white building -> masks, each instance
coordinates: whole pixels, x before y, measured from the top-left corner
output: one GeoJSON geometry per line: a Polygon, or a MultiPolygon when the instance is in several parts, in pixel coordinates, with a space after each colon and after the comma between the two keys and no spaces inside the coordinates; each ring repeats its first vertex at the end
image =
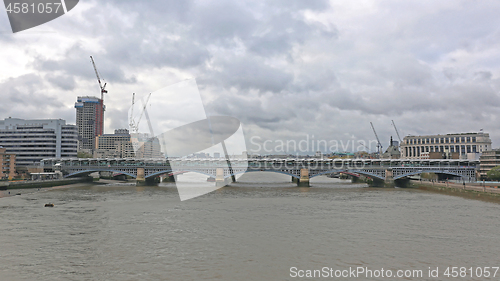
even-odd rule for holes
{"type": "Polygon", "coordinates": [[[16,155],[16,166],[26,166],[35,165],[39,163],[42,158],[50,158],[77,157],[77,151],[78,142],[77,127],[74,125],[67,125],[65,120],[59,119],[49,119],[27,120],[16,118],[8,118],[0,122],[0,146],[4,147],[8,153],[12,153],[16,155]]]}
{"type": "Polygon", "coordinates": [[[428,159],[430,154],[439,153],[450,156],[451,159],[453,154],[459,159],[479,159],[480,154],[485,151],[491,150],[491,140],[488,133],[478,132],[480,133],[467,133],[438,135],[416,136],[406,136],[403,140],[401,147],[402,158],[417,159],[425,158],[428,159]]]}

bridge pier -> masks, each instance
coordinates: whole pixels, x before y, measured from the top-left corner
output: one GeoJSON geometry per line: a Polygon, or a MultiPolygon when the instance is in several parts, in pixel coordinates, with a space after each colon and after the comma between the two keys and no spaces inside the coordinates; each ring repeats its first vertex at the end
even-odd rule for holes
{"type": "Polygon", "coordinates": [[[300,172],[300,179],[298,179],[297,184],[297,186],[302,187],[310,187],[309,181],[310,179],[309,174],[309,170],[307,169],[301,169],[300,172]]]}
{"type": "Polygon", "coordinates": [[[143,168],[137,168],[137,174],[136,181],[136,185],[146,185],[145,173],[145,169],[143,168]]]}
{"type": "Polygon", "coordinates": [[[225,179],[224,176],[224,169],[222,168],[217,168],[216,171],[216,178],[215,176],[216,187],[222,187],[226,185],[225,179]]]}
{"type": "Polygon", "coordinates": [[[393,173],[392,169],[386,169],[385,172],[385,179],[384,186],[387,187],[395,187],[394,176],[393,178],[393,173]]]}

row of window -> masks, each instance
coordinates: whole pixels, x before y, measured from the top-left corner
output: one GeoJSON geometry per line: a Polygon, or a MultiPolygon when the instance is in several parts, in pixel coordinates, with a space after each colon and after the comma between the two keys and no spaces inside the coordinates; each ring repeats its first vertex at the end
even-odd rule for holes
{"type": "Polygon", "coordinates": [[[429,146],[405,147],[405,156],[408,157],[416,157],[420,156],[420,153],[441,152],[445,152],[447,151],[451,153],[455,153],[455,152],[463,154],[468,153],[476,153],[478,152],[477,147],[477,145],[458,145],[454,146],[453,145],[449,146],[429,146]]]}
{"type": "Polygon", "coordinates": [[[476,141],[476,137],[468,137],[462,136],[464,137],[451,137],[431,138],[421,138],[409,139],[405,140],[407,144],[419,144],[450,143],[475,143],[476,141]]]}
{"type": "Polygon", "coordinates": [[[39,131],[41,130],[25,131],[14,130],[12,131],[0,131],[1,134],[43,134],[54,134],[54,130],[49,130],[39,131]]]}

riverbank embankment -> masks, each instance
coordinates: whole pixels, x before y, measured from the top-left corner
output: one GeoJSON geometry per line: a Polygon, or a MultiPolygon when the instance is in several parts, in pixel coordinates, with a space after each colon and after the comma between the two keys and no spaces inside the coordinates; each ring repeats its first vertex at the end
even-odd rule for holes
{"type": "Polygon", "coordinates": [[[71,184],[83,182],[92,182],[92,177],[77,177],[79,178],[74,178],[58,179],[50,180],[28,181],[12,181],[0,182],[0,190],[20,189],[33,188],[41,188],[58,186],[71,184]]]}
{"type": "Polygon", "coordinates": [[[500,200],[500,186],[497,184],[485,183],[487,184],[479,183],[466,183],[444,182],[420,181],[415,180],[411,180],[410,183],[411,187],[415,187],[422,190],[434,191],[447,194],[454,195],[461,195],[467,197],[487,197],[494,198],[500,200]]]}

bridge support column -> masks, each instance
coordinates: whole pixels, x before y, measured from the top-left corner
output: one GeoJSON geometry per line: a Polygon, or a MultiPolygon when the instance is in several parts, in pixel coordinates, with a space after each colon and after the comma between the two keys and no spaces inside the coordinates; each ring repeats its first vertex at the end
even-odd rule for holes
{"type": "Polygon", "coordinates": [[[225,185],[224,170],[223,168],[217,168],[216,171],[216,176],[215,180],[216,184],[216,187],[221,187],[225,185]]]}
{"type": "Polygon", "coordinates": [[[145,185],[146,183],[145,176],[145,172],[144,168],[137,168],[137,174],[136,181],[136,185],[145,185]]]}
{"type": "Polygon", "coordinates": [[[393,174],[393,173],[392,169],[386,169],[385,172],[385,184],[384,182],[385,187],[395,187],[394,179],[393,174]]]}
{"type": "Polygon", "coordinates": [[[310,180],[309,174],[309,170],[307,169],[301,169],[300,172],[300,179],[298,179],[297,185],[300,187],[309,187],[309,178],[310,180]]]}

